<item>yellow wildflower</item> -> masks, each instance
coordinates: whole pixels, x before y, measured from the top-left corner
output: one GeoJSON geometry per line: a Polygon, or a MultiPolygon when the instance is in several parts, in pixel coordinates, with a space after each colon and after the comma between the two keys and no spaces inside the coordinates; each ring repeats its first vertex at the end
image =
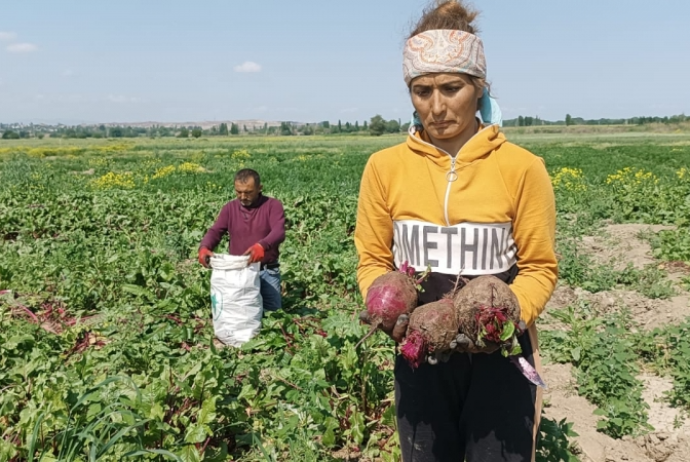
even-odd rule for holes
{"type": "Polygon", "coordinates": [[[585,183],[583,173],[581,169],[573,168],[563,167],[552,177],[552,183],[555,189],[564,189],[570,191],[584,191],[588,188],[585,183]]]}
{"type": "Polygon", "coordinates": [[[615,183],[623,185],[640,185],[644,183],[658,183],[658,178],[651,172],[647,172],[641,169],[635,170],[630,167],[626,167],[613,174],[607,176],[606,183],[610,185],[615,183]]]}
{"type": "Polygon", "coordinates": [[[231,158],[234,159],[247,159],[251,158],[251,156],[249,152],[245,149],[240,149],[242,150],[237,150],[232,153],[231,158]]]}
{"type": "Polygon", "coordinates": [[[162,178],[171,174],[175,172],[176,169],[175,166],[169,165],[164,167],[157,169],[153,176],[152,175],[151,179],[157,179],[162,178]]]}
{"type": "Polygon", "coordinates": [[[119,173],[109,172],[104,175],[90,182],[92,186],[98,189],[106,189],[117,188],[130,189],[135,187],[132,172],[119,173]]]}
{"type": "Polygon", "coordinates": [[[198,164],[189,162],[185,162],[178,167],[178,171],[186,173],[192,173],[203,172],[204,170],[205,169],[198,164]]]}

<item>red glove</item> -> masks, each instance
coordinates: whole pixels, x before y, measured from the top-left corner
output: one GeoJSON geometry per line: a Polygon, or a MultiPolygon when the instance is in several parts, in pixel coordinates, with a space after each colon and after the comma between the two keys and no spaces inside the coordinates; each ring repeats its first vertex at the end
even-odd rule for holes
{"type": "Polygon", "coordinates": [[[249,255],[249,263],[260,262],[264,257],[264,248],[258,243],[256,243],[247,250],[243,255],[249,255]]]}
{"type": "Polygon", "coordinates": [[[207,268],[209,268],[210,262],[210,257],[214,256],[213,252],[208,249],[204,247],[199,248],[198,256],[198,260],[201,265],[207,268]]]}

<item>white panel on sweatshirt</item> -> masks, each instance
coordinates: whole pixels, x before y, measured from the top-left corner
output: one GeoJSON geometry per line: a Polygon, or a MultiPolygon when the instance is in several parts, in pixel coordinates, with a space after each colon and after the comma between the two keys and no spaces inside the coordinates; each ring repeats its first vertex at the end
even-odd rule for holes
{"type": "Polygon", "coordinates": [[[400,267],[405,260],[418,271],[424,271],[429,265],[433,272],[450,274],[477,275],[497,274],[506,271],[516,264],[517,249],[513,238],[512,223],[463,223],[453,226],[441,226],[437,224],[413,220],[394,221],[393,251],[396,267],[400,267]]]}

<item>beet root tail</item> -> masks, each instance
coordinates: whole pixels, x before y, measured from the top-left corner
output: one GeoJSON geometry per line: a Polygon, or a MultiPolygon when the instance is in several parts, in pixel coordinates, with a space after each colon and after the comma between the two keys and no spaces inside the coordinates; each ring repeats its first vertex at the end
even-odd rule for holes
{"type": "Polygon", "coordinates": [[[361,339],[359,341],[355,346],[355,350],[356,349],[367,339],[372,336],[377,329],[378,329],[381,324],[380,321],[379,323],[373,324],[370,329],[368,333],[361,339]]]}

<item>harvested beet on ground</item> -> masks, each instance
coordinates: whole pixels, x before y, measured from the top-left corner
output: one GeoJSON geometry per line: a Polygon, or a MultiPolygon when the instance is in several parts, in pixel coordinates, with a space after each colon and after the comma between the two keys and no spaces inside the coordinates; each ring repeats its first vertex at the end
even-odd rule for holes
{"type": "Polygon", "coordinates": [[[427,354],[450,351],[450,344],[456,337],[458,333],[458,320],[453,301],[448,298],[420,306],[411,314],[406,337],[401,347],[401,353],[412,367],[416,368],[423,362],[427,354]]]}

